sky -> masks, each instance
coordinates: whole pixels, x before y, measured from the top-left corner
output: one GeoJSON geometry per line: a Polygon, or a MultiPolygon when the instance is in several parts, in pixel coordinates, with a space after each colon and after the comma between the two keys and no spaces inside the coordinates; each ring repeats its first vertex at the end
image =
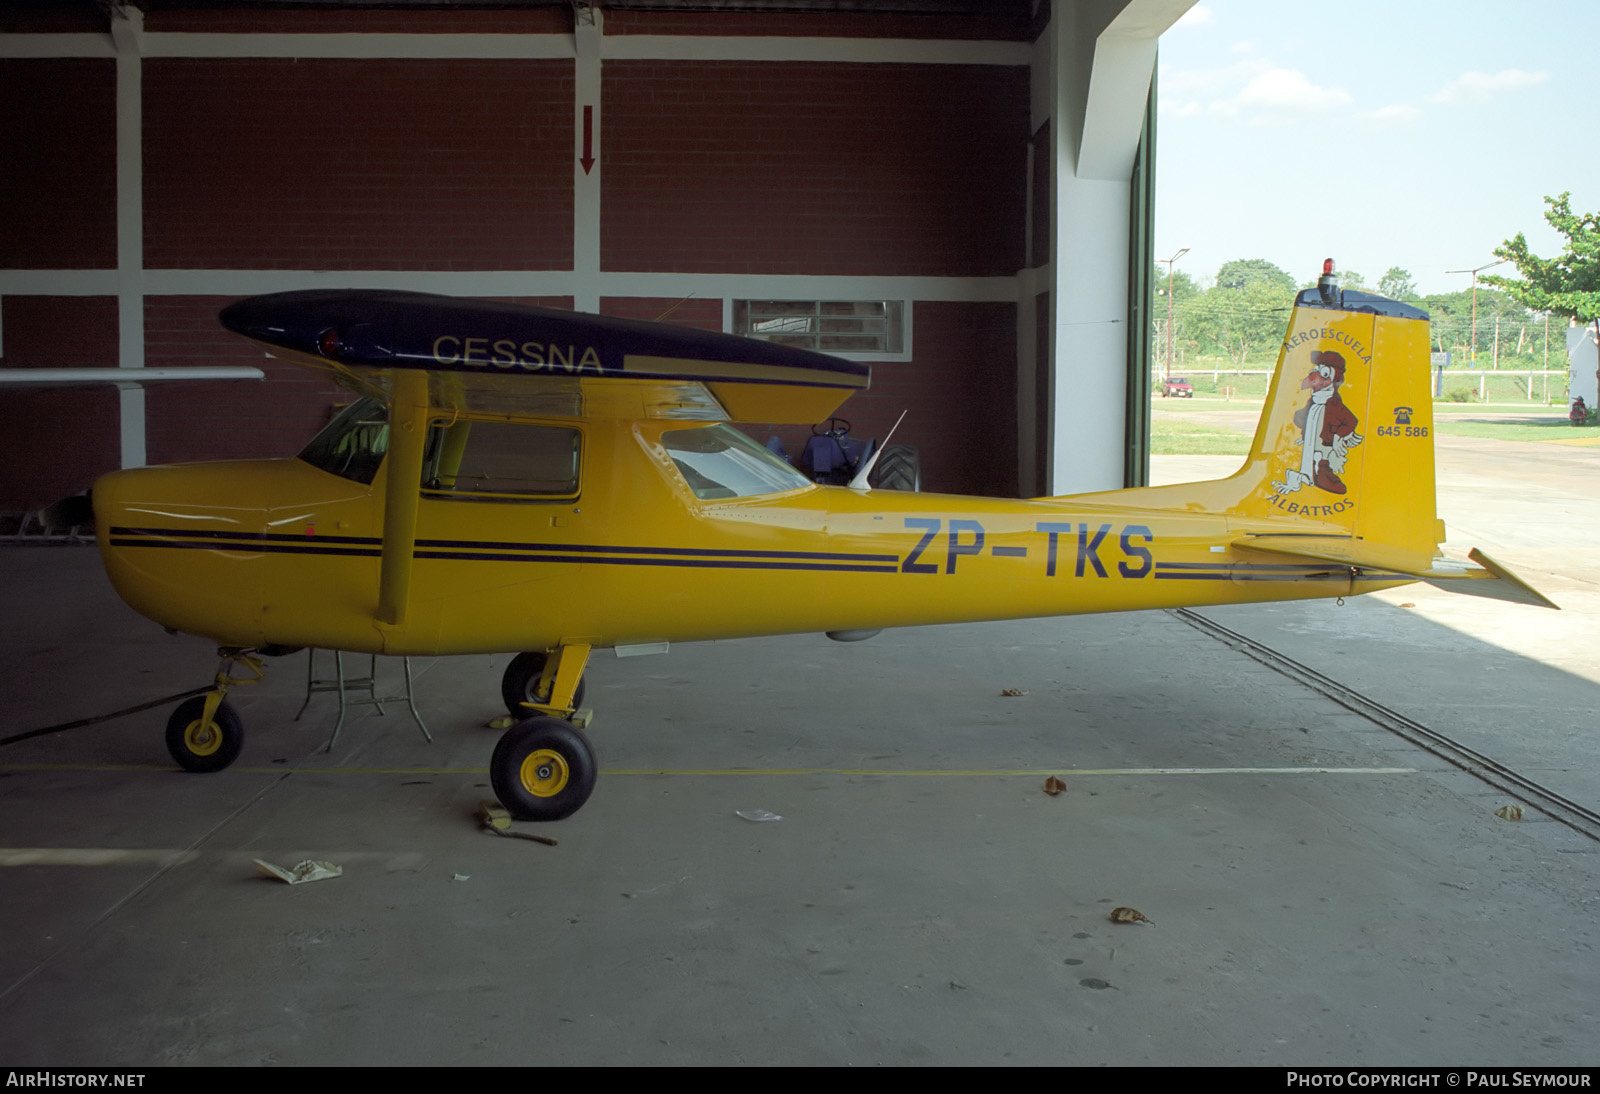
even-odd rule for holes
{"type": "Polygon", "coordinates": [[[1303,283],[1316,278],[1325,257],[1362,276],[1370,289],[1394,265],[1408,270],[1423,295],[1471,288],[1471,274],[1446,272],[1494,263],[1493,248],[1522,231],[1536,256],[1558,254],[1563,240],[1544,220],[1545,198],[1569,191],[1575,213],[1600,209],[1600,152],[1592,121],[1600,112],[1600,5],[1587,0],[1528,0],[1524,3],[1471,0],[1350,0],[1319,4],[1263,0],[1203,0],[1160,38],[1155,249],[1158,261],[1190,248],[1174,265],[1206,288],[1225,261],[1265,257],[1303,283]]]}

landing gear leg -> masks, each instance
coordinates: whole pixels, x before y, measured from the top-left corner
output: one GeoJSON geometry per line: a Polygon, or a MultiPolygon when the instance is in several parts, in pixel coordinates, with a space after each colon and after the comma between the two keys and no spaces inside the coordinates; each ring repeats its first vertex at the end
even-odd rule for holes
{"type": "Polygon", "coordinates": [[[513,716],[523,718],[504,733],[495,749],[490,765],[491,783],[500,801],[517,820],[558,820],[570,815],[584,804],[592,792],[598,771],[592,745],[576,723],[587,723],[587,711],[579,711],[583,673],[591,650],[587,644],[565,644],[548,653],[523,653],[513,660],[502,682],[503,697],[513,716]]]}
{"type": "Polygon", "coordinates": [[[223,660],[215,679],[215,687],[204,695],[190,698],[177,707],[169,719],[166,730],[166,743],[170,754],[178,765],[191,772],[208,773],[224,769],[238,757],[243,741],[243,723],[231,704],[225,701],[226,693],[234,686],[259,682],[264,678],[264,662],[251,651],[225,646],[218,651],[223,660]],[[233,676],[229,671],[237,664],[249,675],[233,676]]]}
{"type": "MultiPolygon", "coordinates": [[[[510,714],[517,718],[525,717],[534,712],[529,704],[540,704],[543,698],[549,698],[554,677],[546,675],[546,670],[556,671],[551,654],[544,651],[519,653],[507,666],[501,682],[502,698],[510,714]]],[[[571,706],[576,709],[582,707],[587,684],[581,676],[571,699],[571,706]]]]}

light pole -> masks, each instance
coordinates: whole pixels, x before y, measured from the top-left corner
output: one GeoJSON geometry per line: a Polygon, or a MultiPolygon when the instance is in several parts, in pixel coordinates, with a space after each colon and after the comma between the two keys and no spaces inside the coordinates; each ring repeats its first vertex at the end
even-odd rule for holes
{"type": "Polygon", "coordinates": [[[1502,259],[1470,270],[1466,269],[1446,271],[1447,274],[1468,273],[1472,274],[1472,309],[1470,347],[1470,364],[1475,367],[1476,329],[1476,287],[1477,275],[1484,270],[1505,263],[1508,259],[1502,259]]]}
{"type": "Polygon", "coordinates": [[[1167,345],[1163,381],[1170,379],[1173,349],[1172,323],[1173,319],[1173,263],[1188,252],[1189,248],[1185,247],[1176,252],[1170,259],[1156,261],[1163,262],[1169,266],[1169,273],[1167,290],[1168,304],[1167,345]]]}

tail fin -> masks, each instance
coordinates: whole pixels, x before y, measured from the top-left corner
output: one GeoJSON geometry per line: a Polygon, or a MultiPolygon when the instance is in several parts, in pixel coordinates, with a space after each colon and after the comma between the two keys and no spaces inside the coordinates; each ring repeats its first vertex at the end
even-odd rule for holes
{"type": "Polygon", "coordinates": [[[1452,591],[1549,607],[1557,606],[1495,561],[1474,550],[1468,563],[1444,559],[1438,548],[1445,531],[1436,514],[1432,395],[1430,389],[1428,314],[1414,307],[1365,292],[1340,290],[1327,275],[1317,288],[1299,293],[1250,451],[1241,469],[1225,479],[1075,496],[1073,502],[1226,515],[1233,549],[1331,564],[1378,582],[1424,581],[1452,591]]]}
{"type": "Polygon", "coordinates": [[[1313,289],[1299,294],[1248,459],[1235,480],[1251,487],[1226,510],[1234,516],[1272,521],[1281,530],[1286,518],[1374,545],[1431,558],[1444,534],[1436,518],[1432,402],[1429,384],[1429,316],[1417,308],[1363,292],[1313,289]]]}
{"type": "Polygon", "coordinates": [[[1469,556],[1477,566],[1444,559],[1437,550],[1445,531],[1436,514],[1432,396],[1430,388],[1428,315],[1419,309],[1378,296],[1324,285],[1299,294],[1250,452],[1220,508],[1240,521],[1242,535],[1233,542],[1237,548],[1345,565],[1355,570],[1400,574],[1453,591],[1555,608],[1554,604],[1495,561],[1475,550],[1469,556]]]}

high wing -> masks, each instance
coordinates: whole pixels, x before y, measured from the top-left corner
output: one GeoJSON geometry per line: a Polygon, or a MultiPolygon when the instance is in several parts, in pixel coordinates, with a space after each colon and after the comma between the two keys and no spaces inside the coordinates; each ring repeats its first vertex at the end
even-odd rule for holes
{"type": "Polygon", "coordinates": [[[511,303],[390,290],[310,290],[254,296],[222,311],[222,325],[263,345],[272,355],[334,372],[353,389],[390,399],[406,372],[426,373],[427,401],[435,408],[559,417],[666,418],[806,424],[825,419],[850,395],[869,386],[868,365],[794,347],[720,333],[511,303]]]}

